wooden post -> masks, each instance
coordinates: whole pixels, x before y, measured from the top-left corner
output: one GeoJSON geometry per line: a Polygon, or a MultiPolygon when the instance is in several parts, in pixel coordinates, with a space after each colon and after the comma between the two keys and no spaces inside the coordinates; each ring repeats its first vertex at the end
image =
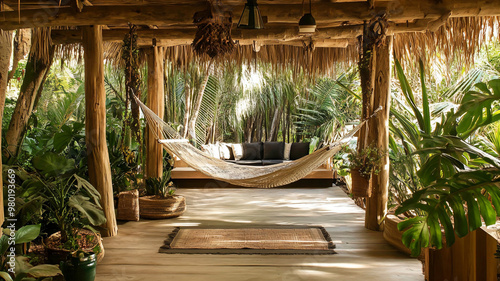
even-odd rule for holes
{"type": "MultiPolygon", "coordinates": [[[[12,46],[13,32],[0,30],[0,124],[2,124],[7,88],[8,80],[8,75],[12,50],[12,46]]],[[[3,184],[2,173],[0,172],[0,227],[4,221],[3,184]]],[[[1,152],[0,154],[0,171],[2,170],[1,152]]],[[[0,136],[1,134],[1,125],[0,127],[0,136]]],[[[1,145],[1,138],[0,140],[0,147],[1,145]]]]}
{"type": "MultiPolygon", "coordinates": [[[[378,149],[383,152],[387,152],[389,148],[389,117],[391,98],[390,99],[391,72],[392,36],[383,37],[380,44],[376,45],[373,52],[374,58],[374,62],[372,66],[374,70],[374,83],[372,103],[372,111],[382,106],[382,110],[373,118],[369,122],[368,141],[377,145],[378,149]]],[[[389,186],[389,155],[386,153],[382,160],[379,175],[372,175],[371,184],[372,189],[371,196],[367,198],[366,205],[365,227],[372,230],[382,231],[384,220],[387,214],[387,209],[389,186]]]]}
{"type": "MultiPolygon", "coordinates": [[[[155,46],[149,49],[147,54],[148,62],[148,83],[147,106],[162,119],[164,115],[164,62],[164,48],[155,46]]],[[[156,134],[151,131],[151,129],[157,130],[157,128],[150,128],[147,124],[146,133],[146,176],[149,178],[153,177],[157,178],[161,178],[163,173],[163,146],[157,142],[156,135],[161,137],[162,133],[158,130],[156,134]]]]}
{"type": "Polygon", "coordinates": [[[102,235],[109,236],[113,236],[117,234],[117,228],[114,205],[110,163],[106,139],[106,96],[104,84],[103,48],[102,33],[102,26],[89,26],[83,28],[83,39],[85,70],[86,127],[86,141],[88,158],[89,176],[90,183],[98,190],[101,195],[101,202],[107,221],[105,225],[107,231],[102,235]]]}

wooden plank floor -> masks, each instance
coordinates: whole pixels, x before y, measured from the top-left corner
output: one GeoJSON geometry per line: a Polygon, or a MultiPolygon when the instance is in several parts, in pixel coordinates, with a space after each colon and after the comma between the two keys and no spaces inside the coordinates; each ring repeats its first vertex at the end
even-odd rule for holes
{"type": "Polygon", "coordinates": [[[205,280],[209,281],[240,280],[256,281],[269,280],[322,280],[423,281],[422,267],[419,261],[402,255],[384,241],[381,233],[370,231],[364,228],[364,211],[358,207],[337,186],[329,188],[304,188],[250,189],[240,188],[222,189],[206,188],[178,190],[178,194],[186,196],[188,208],[183,217],[167,220],[142,220],[138,222],[128,222],[120,225],[118,236],[104,239],[106,254],[103,261],[97,267],[97,281],[154,280],[205,280]],[[212,255],[161,254],[157,252],[163,241],[174,226],[191,226],[244,225],[246,224],[322,225],[327,229],[337,247],[337,254],[332,256],[310,255],[212,255]]]}

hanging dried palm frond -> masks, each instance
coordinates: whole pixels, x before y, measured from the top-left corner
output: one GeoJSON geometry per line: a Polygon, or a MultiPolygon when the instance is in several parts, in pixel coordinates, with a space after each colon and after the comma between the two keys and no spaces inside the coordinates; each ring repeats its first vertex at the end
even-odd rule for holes
{"type": "Polygon", "coordinates": [[[232,52],[235,46],[235,44],[231,38],[232,16],[230,12],[222,12],[221,9],[215,6],[210,1],[209,6],[206,10],[196,12],[193,17],[194,21],[198,28],[192,45],[196,53],[200,55],[206,54],[212,58],[232,52]]]}

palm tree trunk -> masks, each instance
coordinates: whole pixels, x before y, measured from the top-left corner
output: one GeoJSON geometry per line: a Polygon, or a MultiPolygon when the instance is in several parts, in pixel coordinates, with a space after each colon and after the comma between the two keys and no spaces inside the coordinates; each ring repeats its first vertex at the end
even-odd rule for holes
{"type": "Polygon", "coordinates": [[[29,120],[36,105],[37,97],[42,92],[38,90],[42,87],[46,74],[49,70],[53,60],[54,48],[50,41],[50,28],[33,29],[32,40],[32,45],[30,51],[29,58],[26,67],[26,72],[14,112],[11,118],[8,129],[5,135],[5,139],[7,144],[5,155],[8,158],[14,158],[18,155],[20,146],[29,120]]]}
{"type": "MultiPolygon", "coordinates": [[[[8,80],[8,72],[12,50],[12,44],[13,32],[0,30],[0,124],[2,124],[7,88],[8,80]]],[[[4,221],[3,190],[3,184],[2,173],[0,173],[0,225],[2,225],[4,221]]],[[[2,171],[2,161],[0,161],[0,171],[2,171]]],[[[0,136],[2,127],[0,125],[0,136]]],[[[0,147],[1,145],[1,137],[0,139],[0,147]]]]}
{"type": "Polygon", "coordinates": [[[29,50],[31,43],[31,29],[18,29],[14,41],[13,59],[12,68],[8,75],[8,82],[12,79],[18,67],[19,61],[25,57],[29,50]]]}
{"type": "Polygon", "coordinates": [[[198,118],[203,98],[205,89],[209,79],[210,75],[210,71],[212,62],[211,61],[208,67],[207,66],[206,74],[195,100],[191,115],[188,124],[188,131],[191,139],[197,140],[196,139],[196,132],[195,130],[197,118],[198,118]]]}
{"type": "Polygon", "coordinates": [[[185,95],[185,106],[183,123],[184,127],[183,128],[183,138],[187,138],[188,134],[188,128],[190,116],[191,108],[191,89],[186,80],[185,89],[184,87],[185,95]]]}
{"type": "Polygon", "coordinates": [[[282,110],[281,108],[277,107],[275,111],[271,125],[270,131],[267,141],[276,141],[277,139],[278,134],[279,130],[279,125],[281,120],[282,110]]]}

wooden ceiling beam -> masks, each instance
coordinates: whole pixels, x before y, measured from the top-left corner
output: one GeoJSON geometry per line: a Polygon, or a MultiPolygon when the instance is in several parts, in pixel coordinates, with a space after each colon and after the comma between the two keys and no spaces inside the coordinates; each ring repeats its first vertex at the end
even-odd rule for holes
{"type": "MultiPolygon", "coordinates": [[[[251,42],[256,41],[261,42],[286,44],[287,41],[319,40],[339,40],[354,39],[362,34],[363,25],[350,25],[344,26],[318,29],[314,35],[299,35],[297,26],[281,26],[258,30],[247,30],[234,28],[232,31],[232,38],[241,42],[251,42]]],[[[151,46],[153,43],[153,39],[164,42],[163,45],[183,45],[190,44],[195,36],[196,29],[192,28],[188,29],[184,28],[173,28],[169,29],[143,29],[137,31],[138,37],[138,44],[142,46],[151,46]]],[[[433,20],[420,20],[407,24],[400,24],[390,23],[388,30],[389,35],[408,32],[423,32],[440,24],[444,23],[443,19],[433,20]]],[[[52,40],[53,44],[61,44],[82,43],[82,34],[80,29],[75,30],[52,30],[52,40]]],[[[128,29],[109,29],[102,32],[104,41],[113,41],[118,42],[123,40],[124,36],[128,33],[128,29]]]]}
{"type": "MultiPolygon", "coordinates": [[[[83,12],[78,12],[71,8],[63,8],[28,10],[22,11],[20,18],[17,11],[5,12],[0,12],[0,28],[6,30],[35,27],[62,26],[113,25],[123,25],[129,22],[138,25],[164,25],[191,24],[193,12],[205,9],[207,5],[187,5],[164,5],[150,6],[144,5],[116,6],[100,6],[84,7],[83,12]]],[[[401,1],[377,2],[374,9],[370,11],[368,2],[338,3],[316,3],[313,7],[313,14],[318,24],[333,22],[363,21],[371,19],[376,12],[387,11],[389,20],[408,21],[418,19],[439,18],[450,12],[450,17],[481,16],[491,16],[500,15],[500,0],[443,0],[438,4],[433,0],[399,0],[401,1]]],[[[266,5],[259,5],[262,15],[267,17],[270,23],[297,23],[302,15],[302,4],[268,4],[266,5]]],[[[239,16],[243,5],[233,6],[226,5],[225,9],[232,12],[235,18],[239,16]]]]}
{"type": "MultiPolygon", "coordinates": [[[[247,30],[234,30],[232,34],[233,40],[237,40],[240,45],[249,45],[256,41],[263,45],[276,45],[281,44],[298,46],[302,46],[304,41],[315,41],[318,47],[334,47],[343,48],[347,47],[349,41],[347,37],[341,38],[342,37],[335,38],[316,36],[312,38],[309,36],[299,35],[296,28],[290,28],[279,31],[277,30],[262,30],[254,34],[247,30]]],[[[138,37],[137,42],[140,47],[153,46],[153,39],[156,39],[156,44],[163,46],[190,45],[193,40],[196,30],[192,29],[187,30],[183,29],[164,29],[160,30],[137,30],[138,37]]],[[[82,34],[81,30],[52,30],[52,40],[53,44],[61,44],[82,43],[82,34]]],[[[124,37],[128,30],[102,30],[103,41],[112,42],[122,42],[124,37]]]]}

